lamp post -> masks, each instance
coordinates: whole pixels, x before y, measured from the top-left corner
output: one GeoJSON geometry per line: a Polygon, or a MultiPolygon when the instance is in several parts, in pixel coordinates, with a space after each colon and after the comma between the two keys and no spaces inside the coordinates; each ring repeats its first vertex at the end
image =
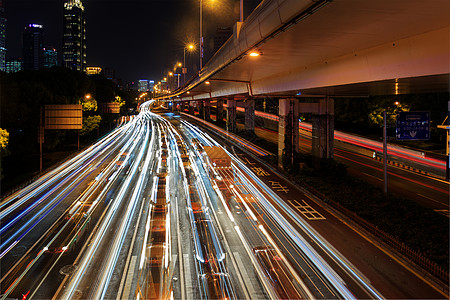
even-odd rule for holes
{"type": "Polygon", "coordinates": [[[185,79],[187,71],[186,64],[186,48],[189,51],[194,49],[194,45],[192,44],[187,44],[189,45],[185,45],[184,48],[183,65],[182,71],[183,75],[183,85],[185,85],[185,79]]]}
{"type": "Polygon", "coordinates": [[[203,49],[203,44],[202,27],[202,0],[200,0],[200,44],[199,42],[200,47],[200,51],[199,52],[200,56],[199,73],[202,68],[203,49]]]}

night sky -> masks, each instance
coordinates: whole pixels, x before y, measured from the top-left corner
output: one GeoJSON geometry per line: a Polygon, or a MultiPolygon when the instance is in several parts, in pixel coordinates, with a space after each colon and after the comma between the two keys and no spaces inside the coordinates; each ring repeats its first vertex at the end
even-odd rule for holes
{"type": "MultiPolygon", "coordinates": [[[[183,45],[190,41],[198,43],[199,37],[199,0],[83,0],[87,16],[87,66],[95,66],[108,67],[116,70],[116,77],[126,82],[141,79],[149,79],[160,80],[177,61],[183,62],[183,45]]],[[[32,23],[44,25],[44,46],[56,48],[61,57],[63,13],[63,6],[64,0],[3,0],[7,22],[7,57],[21,57],[21,33],[26,25],[32,23]]],[[[203,0],[203,22],[205,41],[205,47],[212,47],[212,40],[217,27],[232,26],[239,19],[239,0],[203,0]]],[[[190,70],[198,68],[198,48],[196,53],[186,55],[186,65],[190,70]]],[[[244,18],[259,4],[260,0],[244,0],[244,18]]]]}

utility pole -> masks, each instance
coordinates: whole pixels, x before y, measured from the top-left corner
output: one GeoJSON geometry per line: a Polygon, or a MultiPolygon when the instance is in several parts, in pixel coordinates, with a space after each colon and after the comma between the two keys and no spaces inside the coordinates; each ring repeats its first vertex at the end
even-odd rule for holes
{"type": "Polygon", "coordinates": [[[202,0],[200,0],[200,52],[200,58],[199,71],[199,75],[202,68],[203,49],[203,42],[202,25],[202,0]]]}

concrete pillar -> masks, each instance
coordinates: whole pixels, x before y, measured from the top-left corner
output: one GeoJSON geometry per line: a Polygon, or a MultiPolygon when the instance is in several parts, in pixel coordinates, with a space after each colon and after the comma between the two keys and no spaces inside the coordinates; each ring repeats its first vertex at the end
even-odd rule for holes
{"type": "Polygon", "coordinates": [[[194,101],[190,101],[189,104],[189,114],[194,115],[194,108],[195,110],[194,104],[193,106],[194,101]]]}
{"type": "Polygon", "coordinates": [[[197,101],[197,106],[199,114],[198,117],[202,119],[204,119],[204,102],[202,101],[197,101]]]}
{"type": "Polygon", "coordinates": [[[203,101],[204,110],[202,111],[204,112],[203,119],[209,121],[211,117],[210,118],[211,112],[211,105],[210,100],[207,100],[203,101]]]}
{"type": "Polygon", "coordinates": [[[299,147],[299,139],[298,141],[299,130],[298,115],[299,117],[298,108],[298,99],[279,99],[279,115],[278,138],[278,165],[283,168],[283,153],[285,156],[285,163],[294,163],[294,153],[298,153],[299,147]]]}
{"type": "Polygon", "coordinates": [[[237,128],[236,125],[236,100],[232,99],[228,99],[227,102],[227,131],[234,133],[235,133],[237,128]]]}
{"type": "Polygon", "coordinates": [[[315,166],[319,166],[318,164],[320,159],[327,158],[333,158],[334,156],[334,99],[328,97],[319,101],[319,110],[317,114],[313,114],[312,119],[312,154],[315,159],[315,166]]]}
{"type": "Polygon", "coordinates": [[[216,122],[221,123],[222,123],[223,119],[223,100],[217,100],[216,106],[217,108],[216,118],[216,122]]]}
{"type": "Polygon", "coordinates": [[[245,129],[246,131],[254,133],[255,125],[255,100],[247,100],[244,102],[245,112],[245,129]]]}

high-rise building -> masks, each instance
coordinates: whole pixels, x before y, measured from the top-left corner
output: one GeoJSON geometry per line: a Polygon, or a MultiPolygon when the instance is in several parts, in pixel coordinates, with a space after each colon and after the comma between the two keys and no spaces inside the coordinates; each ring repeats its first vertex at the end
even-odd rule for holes
{"type": "Polygon", "coordinates": [[[44,63],[44,51],[43,53],[44,33],[43,26],[38,24],[30,24],[26,26],[22,34],[22,52],[23,70],[37,70],[43,67],[44,63]]]}
{"type": "Polygon", "coordinates": [[[66,0],[64,4],[63,37],[63,51],[62,56],[63,62],[63,66],[70,68],[70,69],[84,72],[86,67],[86,24],[85,9],[81,0],[66,0]]]}
{"type": "Polygon", "coordinates": [[[148,91],[148,82],[150,81],[146,80],[139,80],[139,84],[138,91],[143,92],[148,91]]]}
{"type": "Polygon", "coordinates": [[[15,58],[10,58],[6,60],[6,72],[9,73],[14,73],[22,70],[22,62],[21,58],[19,58],[13,57],[15,58]]]}
{"type": "Polygon", "coordinates": [[[58,65],[58,54],[55,48],[44,48],[44,67],[46,68],[50,68],[58,65]]]}
{"type": "Polygon", "coordinates": [[[153,80],[149,80],[148,83],[148,89],[149,91],[153,91],[154,88],[154,84],[155,85],[153,80]]]}
{"type": "Polygon", "coordinates": [[[6,69],[6,19],[4,16],[4,9],[2,4],[2,0],[0,0],[0,71],[5,71],[6,69]]]}

